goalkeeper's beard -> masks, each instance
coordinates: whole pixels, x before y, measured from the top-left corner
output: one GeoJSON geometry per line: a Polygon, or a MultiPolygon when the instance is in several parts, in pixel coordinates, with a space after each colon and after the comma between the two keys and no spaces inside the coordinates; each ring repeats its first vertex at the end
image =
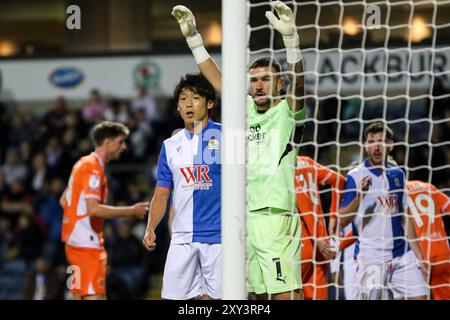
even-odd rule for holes
{"type": "Polygon", "coordinates": [[[259,111],[260,110],[266,110],[270,108],[275,105],[275,100],[273,97],[267,96],[263,98],[263,96],[255,96],[254,95],[253,100],[259,111]]]}

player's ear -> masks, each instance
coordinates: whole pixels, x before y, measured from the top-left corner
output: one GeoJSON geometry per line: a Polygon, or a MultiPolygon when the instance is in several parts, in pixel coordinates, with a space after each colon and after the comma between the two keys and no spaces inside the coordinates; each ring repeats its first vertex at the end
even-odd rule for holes
{"type": "Polygon", "coordinates": [[[392,152],[394,147],[393,142],[393,140],[389,139],[386,140],[388,153],[392,152]]]}
{"type": "Polygon", "coordinates": [[[283,77],[281,76],[280,76],[277,82],[277,91],[281,91],[283,89],[285,82],[283,77]]]}
{"type": "Polygon", "coordinates": [[[214,101],[212,100],[208,100],[207,103],[207,109],[210,110],[214,107],[214,101]]]}

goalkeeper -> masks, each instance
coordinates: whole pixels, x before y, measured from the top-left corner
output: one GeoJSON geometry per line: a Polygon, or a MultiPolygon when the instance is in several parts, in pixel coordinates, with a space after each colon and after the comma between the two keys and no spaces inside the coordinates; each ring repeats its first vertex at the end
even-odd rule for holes
{"type": "MultiPolygon", "coordinates": [[[[279,63],[269,58],[261,58],[251,64],[249,70],[250,81],[247,107],[249,129],[248,134],[248,239],[247,243],[248,261],[248,280],[249,290],[257,299],[294,300],[303,299],[300,264],[301,230],[298,214],[294,213],[297,209],[294,181],[294,171],[298,147],[301,140],[305,121],[303,65],[299,47],[299,39],[296,28],[294,15],[290,8],[280,1],[276,1],[272,4],[279,18],[269,11],[265,14],[272,26],[282,34],[286,49],[289,77],[286,98],[282,99],[281,92],[284,87],[284,80],[281,76],[281,67],[279,63]]],[[[215,63],[204,48],[201,35],[197,32],[195,18],[188,8],[178,5],[173,8],[172,14],[177,20],[191,50],[201,73],[205,76],[219,94],[221,93],[221,72],[215,63]]]]}

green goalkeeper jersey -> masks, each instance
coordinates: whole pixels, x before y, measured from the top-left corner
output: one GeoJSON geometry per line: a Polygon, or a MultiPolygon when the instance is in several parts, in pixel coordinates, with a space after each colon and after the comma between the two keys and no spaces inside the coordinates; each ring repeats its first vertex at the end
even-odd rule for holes
{"type": "Polygon", "coordinates": [[[296,157],[298,153],[298,146],[302,138],[304,124],[306,120],[306,107],[294,114],[285,99],[281,100],[279,104],[270,108],[264,113],[258,113],[253,99],[248,95],[248,120],[249,130],[247,134],[248,144],[247,180],[248,184],[247,194],[249,211],[259,210],[265,208],[275,208],[277,212],[284,211],[295,212],[297,206],[294,180],[296,157]]]}

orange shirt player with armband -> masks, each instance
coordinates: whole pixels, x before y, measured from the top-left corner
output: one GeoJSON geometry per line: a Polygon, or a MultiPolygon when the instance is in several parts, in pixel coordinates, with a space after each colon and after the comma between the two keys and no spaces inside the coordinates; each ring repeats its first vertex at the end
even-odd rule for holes
{"type": "Polygon", "coordinates": [[[295,174],[295,185],[297,194],[298,206],[300,213],[302,228],[302,235],[301,264],[304,295],[305,299],[328,299],[328,286],[327,275],[329,262],[333,257],[337,249],[331,243],[328,238],[328,234],[319,193],[318,185],[330,185],[332,188],[332,201],[330,211],[335,213],[339,203],[339,190],[343,189],[345,185],[345,177],[338,173],[316,162],[309,157],[299,156],[297,159],[297,166],[295,174]]]}

